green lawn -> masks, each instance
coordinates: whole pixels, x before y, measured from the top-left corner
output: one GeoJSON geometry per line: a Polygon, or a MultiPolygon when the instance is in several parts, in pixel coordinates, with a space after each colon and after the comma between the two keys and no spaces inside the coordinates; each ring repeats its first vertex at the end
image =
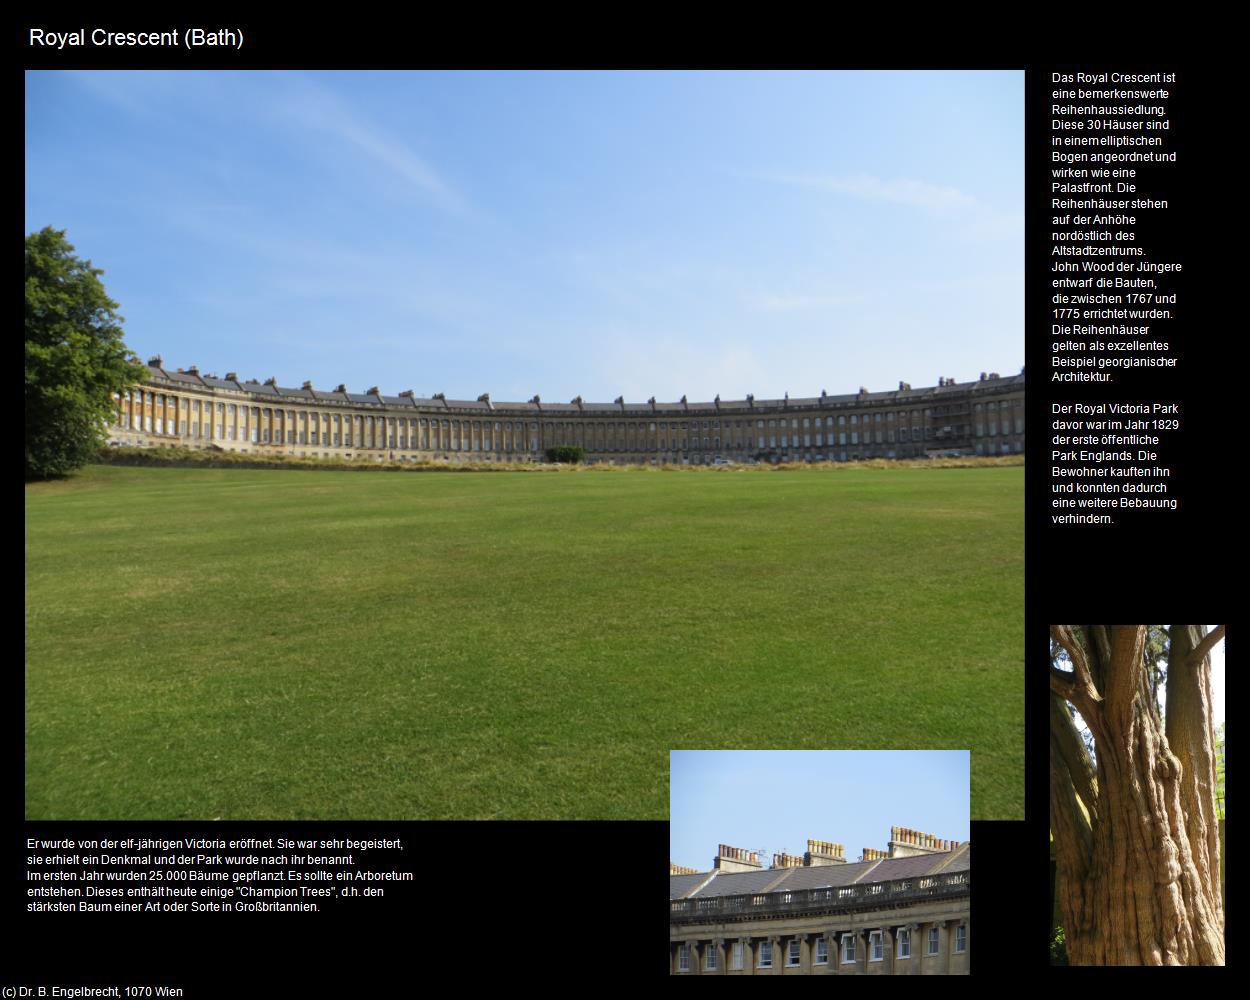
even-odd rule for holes
{"type": "Polygon", "coordinates": [[[665,818],[668,810],[668,750],[678,748],[972,748],[973,817],[1023,818],[1023,469],[834,469],[824,471],[426,474],[95,467],[70,480],[26,487],[26,816],[39,818],[665,818]]]}

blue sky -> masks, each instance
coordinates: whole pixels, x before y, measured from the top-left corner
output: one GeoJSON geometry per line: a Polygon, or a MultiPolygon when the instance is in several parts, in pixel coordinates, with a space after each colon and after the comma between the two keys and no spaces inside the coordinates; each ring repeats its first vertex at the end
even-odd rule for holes
{"type": "Polygon", "coordinates": [[[466,397],[626,400],[831,394],[935,383],[939,375],[972,380],[982,371],[1017,372],[1023,361],[1023,74],[1018,72],[207,72],[29,72],[26,77],[26,232],[54,225],[99,269],[124,318],[128,346],[144,357],[160,352],[168,365],[319,386],[466,397]]]}
{"type": "Polygon", "coordinates": [[[768,864],[773,852],[804,853],[808,838],[844,844],[847,861],[857,860],[865,846],[885,850],[892,826],[902,826],[951,840],[969,839],[969,753],[965,751],[671,751],[670,756],[670,861],[708,871],[719,844],[769,852],[768,864]]]}

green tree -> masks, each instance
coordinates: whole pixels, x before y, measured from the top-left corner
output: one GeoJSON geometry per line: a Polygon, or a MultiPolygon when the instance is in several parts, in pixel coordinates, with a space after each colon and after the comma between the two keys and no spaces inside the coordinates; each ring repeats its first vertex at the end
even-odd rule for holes
{"type": "Polygon", "coordinates": [[[563,445],[546,449],[546,454],[549,462],[576,464],[584,461],[585,449],[579,446],[563,445]]]}
{"type": "Polygon", "coordinates": [[[1222,722],[1217,731],[1217,797],[1219,812],[1219,817],[1222,821],[1225,817],[1225,723],[1222,722]]]}
{"type": "Polygon", "coordinates": [[[1058,869],[1059,907],[1069,961],[1074,965],[1224,965],[1225,954],[1216,809],[1216,761],[1209,651],[1224,635],[1224,625],[1207,635],[1205,626],[1172,625],[1164,642],[1152,646],[1152,627],[1128,625],[1051,626],[1051,823],[1058,869]],[[1097,752],[1091,756],[1079,736],[1069,706],[1076,708],[1091,734],[1097,752]],[[1161,657],[1166,659],[1166,719],[1160,718],[1157,697],[1161,657]]]}
{"type": "Polygon", "coordinates": [[[73,255],[74,247],[65,240],[65,232],[48,227],[25,238],[25,367],[26,477],[43,478],[63,474],[88,462],[103,443],[105,429],[114,412],[113,393],[126,390],[146,377],[146,369],[132,356],[123,342],[117,304],[108,297],[99,278],[101,271],[73,255]]]}

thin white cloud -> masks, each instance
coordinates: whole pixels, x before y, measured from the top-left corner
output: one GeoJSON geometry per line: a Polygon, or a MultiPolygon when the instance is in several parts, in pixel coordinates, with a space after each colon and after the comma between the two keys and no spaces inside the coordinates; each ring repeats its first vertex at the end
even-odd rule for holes
{"type": "Polygon", "coordinates": [[[175,103],[179,110],[177,121],[183,125],[195,114],[217,117],[228,111],[270,121],[279,128],[293,126],[307,134],[318,135],[317,146],[331,153],[346,148],[360,154],[363,160],[381,167],[447,212],[468,213],[469,204],[440,173],[401,138],[368,122],[364,112],[309,75],[292,73],[266,74],[271,86],[258,82],[256,74],[209,74],[148,72],[126,73],[75,72],[72,78],[95,96],[131,114],[171,123],[175,103]]]}
{"type": "Polygon", "coordinates": [[[353,147],[375,163],[402,179],[445,210],[462,213],[470,208],[465,201],[431,164],[411,149],[402,139],[368,125],[359,111],[334,92],[303,75],[288,77],[292,85],[286,96],[278,101],[275,107],[284,117],[308,130],[328,133],[341,144],[353,147]]]}
{"type": "Polygon", "coordinates": [[[957,188],[933,184],[925,181],[905,178],[888,180],[868,174],[841,176],[773,174],[770,179],[794,185],[816,188],[863,199],[914,206],[939,215],[949,215],[969,211],[977,205],[976,199],[957,188]]]}

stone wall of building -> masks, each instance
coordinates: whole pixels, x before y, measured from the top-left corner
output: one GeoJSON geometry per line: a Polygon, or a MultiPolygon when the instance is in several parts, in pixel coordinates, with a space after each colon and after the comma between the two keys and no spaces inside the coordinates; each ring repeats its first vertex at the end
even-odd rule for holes
{"type": "Polygon", "coordinates": [[[579,397],[567,404],[547,403],[536,397],[524,403],[493,403],[487,393],[474,401],[416,397],[411,391],[388,397],[374,388],[363,394],[315,389],[307,382],[299,390],[228,375],[224,380],[192,369],[169,371],[158,356],[149,361],[149,381],[116,398],[117,411],[109,436],[112,443],[146,447],[163,445],[304,457],[467,462],[540,462],[549,446],[574,445],[585,449],[587,462],[709,464],[718,461],[846,461],[874,458],[911,458],[950,454],[1001,455],[1024,451],[1024,376],[988,376],[965,384],[943,379],[939,386],[914,390],[902,383],[896,391],[798,399],[660,403],[586,403],[579,397]]]}
{"type": "Polygon", "coordinates": [[[675,924],[670,933],[671,975],[928,975],[967,974],[970,969],[970,899],[966,895],[954,900],[919,901],[904,908],[890,907],[843,914],[825,913],[766,919],[714,922],[697,925],[675,924]],[[709,967],[708,951],[716,950],[709,967]]]}

